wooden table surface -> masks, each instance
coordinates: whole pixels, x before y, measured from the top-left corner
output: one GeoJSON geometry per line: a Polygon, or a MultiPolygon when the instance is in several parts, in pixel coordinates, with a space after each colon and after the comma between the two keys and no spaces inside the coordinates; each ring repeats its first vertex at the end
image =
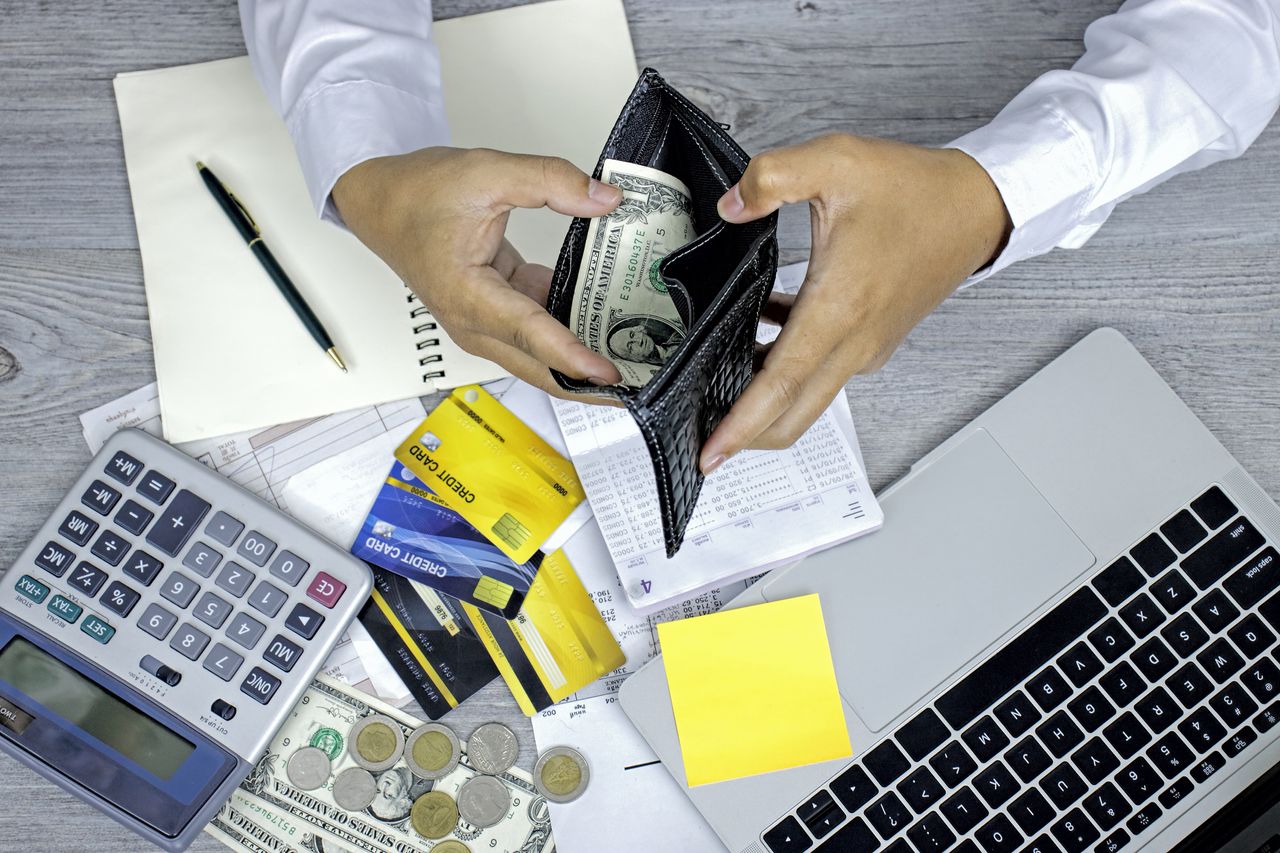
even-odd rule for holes
{"type": "MultiPolygon", "coordinates": [[[[88,459],[77,415],[154,379],[147,312],[111,80],[116,73],[241,55],[244,49],[235,3],[144,0],[0,1],[0,478],[0,566],[9,566],[88,459]]],[[[1124,333],[1268,492],[1280,495],[1280,292],[1280,137],[1268,130],[1244,158],[1180,178],[1122,206],[1087,247],[1025,262],[950,300],[917,328],[882,373],[850,382],[848,391],[872,483],[878,488],[1092,329],[1109,324],[1124,333]]],[[[1067,66],[1079,54],[1085,25],[1118,5],[1112,0],[625,0],[638,62],[655,67],[724,123],[752,153],[833,129],[942,144],[989,119],[1017,91],[1041,72],[1067,66]]],[[[139,840],[7,758],[0,757],[6,807],[0,810],[0,850],[137,851],[139,840]]],[[[499,718],[522,739],[520,766],[532,767],[532,730],[498,681],[446,718],[464,736],[481,722],[499,718]]],[[[807,257],[807,212],[788,209],[783,217],[784,260],[807,257]]],[[[437,0],[438,19],[514,4],[506,0],[437,0]]],[[[195,849],[223,849],[205,837],[195,849]]]]}

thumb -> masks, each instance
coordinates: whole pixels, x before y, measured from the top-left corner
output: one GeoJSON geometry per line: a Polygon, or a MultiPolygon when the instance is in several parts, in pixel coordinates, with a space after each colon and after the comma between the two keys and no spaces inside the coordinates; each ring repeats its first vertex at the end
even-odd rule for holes
{"type": "Polygon", "coordinates": [[[741,223],[751,221],[769,215],[785,204],[809,200],[818,196],[821,191],[820,171],[825,167],[821,158],[811,151],[803,151],[800,145],[766,152],[752,159],[738,184],[729,189],[718,202],[718,214],[726,222],[741,223]]]}
{"type": "Polygon", "coordinates": [[[601,216],[613,210],[622,201],[622,193],[617,187],[595,180],[564,158],[529,155],[503,154],[493,176],[496,189],[496,200],[511,207],[528,208],[548,207],[561,214],[587,218],[601,216]]]}

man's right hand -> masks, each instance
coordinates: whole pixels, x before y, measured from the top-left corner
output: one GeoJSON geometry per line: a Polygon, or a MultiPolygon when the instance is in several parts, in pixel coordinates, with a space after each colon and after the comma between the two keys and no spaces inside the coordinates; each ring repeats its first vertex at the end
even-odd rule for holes
{"type": "Polygon", "coordinates": [[[585,347],[569,329],[549,315],[544,307],[552,275],[547,267],[526,262],[503,236],[511,209],[548,207],[564,215],[588,218],[607,214],[622,201],[618,188],[596,181],[564,159],[473,149],[429,148],[407,154],[372,159],[352,167],[336,182],[332,197],[348,228],[406,282],[454,341],[469,352],[495,362],[523,380],[553,393],[561,394],[547,368],[604,386],[621,380],[612,362],[585,347]]]}

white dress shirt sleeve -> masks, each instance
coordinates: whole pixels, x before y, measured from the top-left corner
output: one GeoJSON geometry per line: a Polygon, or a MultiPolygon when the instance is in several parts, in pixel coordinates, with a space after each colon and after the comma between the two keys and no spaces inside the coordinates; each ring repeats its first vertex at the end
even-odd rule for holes
{"type": "Polygon", "coordinates": [[[316,211],[326,218],[341,222],[329,196],[338,178],[356,164],[369,159],[448,143],[438,52],[431,40],[431,0],[239,0],[243,32],[255,73],[276,111],[283,117],[294,144],[316,211]]]}
{"type": "Polygon", "coordinates": [[[1115,13],[1093,22],[1085,31],[1085,52],[1072,69],[1047,72],[1022,91],[988,124],[949,144],[971,155],[988,171],[1001,193],[1014,226],[1007,245],[998,258],[966,283],[977,281],[1017,261],[1060,247],[1078,248],[1100,227],[1118,203],[1175,175],[1239,156],[1265,128],[1280,104],[1280,0],[1129,0],[1115,13]]]}

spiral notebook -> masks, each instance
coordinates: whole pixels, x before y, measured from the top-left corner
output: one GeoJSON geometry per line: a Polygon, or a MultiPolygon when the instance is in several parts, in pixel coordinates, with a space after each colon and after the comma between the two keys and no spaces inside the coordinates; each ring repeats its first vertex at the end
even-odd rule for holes
{"type": "MultiPolygon", "coordinates": [[[[301,420],[497,378],[503,371],[457,346],[389,268],[345,230],[317,219],[288,134],[255,80],[247,56],[208,63],[118,75],[115,87],[146,288],[165,438],[177,443],[301,420]],[[195,170],[195,160],[204,160],[252,212],[268,244],[331,335],[351,371],[343,375],[313,342],[206,191],[195,170]]],[[[589,172],[638,73],[621,0],[553,0],[435,23],[433,32],[442,58],[446,108],[454,145],[564,156],[589,172]]],[[[544,210],[513,212],[508,237],[527,259],[553,265],[569,219],[544,210]]]]}

